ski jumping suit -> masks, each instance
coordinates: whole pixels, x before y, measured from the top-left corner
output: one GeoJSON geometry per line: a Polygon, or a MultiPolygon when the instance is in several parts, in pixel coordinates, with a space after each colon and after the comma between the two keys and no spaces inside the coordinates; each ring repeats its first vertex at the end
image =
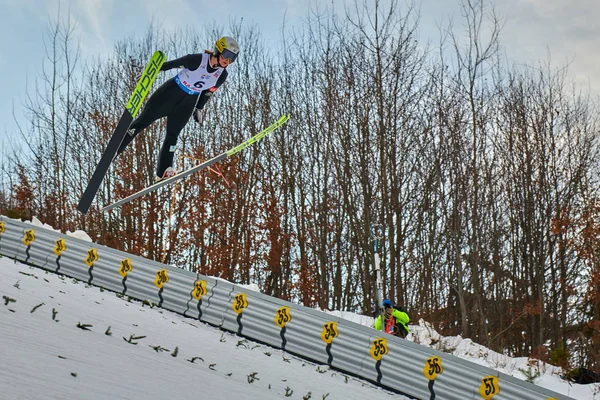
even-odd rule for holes
{"type": "Polygon", "coordinates": [[[121,154],[135,136],[155,121],[163,117],[167,117],[166,135],[160,151],[157,169],[157,176],[162,177],[166,169],[172,166],[175,148],[179,134],[189,120],[190,116],[198,110],[202,110],[205,105],[212,95],[226,80],[228,73],[226,69],[218,67],[214,69],[209,65],[210,54],[206,53],[190,54],[174,60],[165,62],[160,71],[165,71],[175,68],[182,68],[177,75],[160,86],[150,97],[147,103],[139,115],[131,124],[129,132],[125,137],[117,153],[121,154]]]}

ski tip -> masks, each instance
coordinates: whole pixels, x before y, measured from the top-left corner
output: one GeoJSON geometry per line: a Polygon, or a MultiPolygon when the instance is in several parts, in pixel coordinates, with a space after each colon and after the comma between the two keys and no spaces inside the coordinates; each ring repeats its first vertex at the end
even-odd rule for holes
{"type": "Polygon", "coordinates": [[[86,206],[80,203],[77,205],[77,209],[81,214],[86,215],[89,209],[89,206],[86,207],[86,206]]]}
{"type": "Polygon", "coordinates": [[[160,50],[158,50],[154,52],[151,58],[151,61],[154,60],[161,64],[159,65],[162,66],[162,65],[166,59],[166,55],[164,51],[160,50]]]}
{"type": "Polygon", "coordinates": [[[278,128],[279,127],[283,125],[290,119],[290,115],[288,114],[284,114],[279,118],[275,124],[278,128]]]}

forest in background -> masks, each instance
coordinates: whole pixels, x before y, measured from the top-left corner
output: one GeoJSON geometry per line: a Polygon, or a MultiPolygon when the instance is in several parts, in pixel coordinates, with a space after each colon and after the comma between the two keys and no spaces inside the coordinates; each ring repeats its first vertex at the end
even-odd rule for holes
{"type": "MultiPolygon", "coordinates": [[[[417,9],[404,3],[358,0],[344,12],[325,9],[308,15],[302,29],[282,30],[278,48],[267,47],[258,28],[244,24],[167,32],[150,25],[146,36],[120,41],[111,56],[81,61],[71,21],[59,19],[50,26],[44,72],[37,78],[37,93],[22,104],[30,121],[17,132],[25,145],[3,159],[0,186],[0,213],[13,218],[36,218],[63,231],[85,230],[96,242],[158,261],[241,284],[256,283],[264,293],[311,307],[371,313],[376,292],[372,226],[383,226],[380,257],[386,296],[407,310],[414,322],[423,317],[444,335],[461,335],[509,356],[532,356],[568,368],[585,366],[600,373],[600,134],[598,98],[574,85],[567,66],[513,64],[502,56],[501,19],[486,0],[463,0],[460,30],[450,24],[440,29],[439,43],[421,43],[418,33],[419,21],[417,9]],[[292,115],[288,123],[266,139],[221,163],[215,171],[205,170],[169,188],[149,194],[113,212],[99,213],[99,208],[152,184],[165,126],[163,119],[145,130],[113,164],[88,215],[80,215],[75,208],[143,68],[153,52],[160,48],[171,59],[208,49],[224,33],[238,39],[242,50],[227,80],[205,108],[198,124],[191,119],[177,142],[176,167],[181,169],[212,157],[259,132],[283,114],[292,115]]],[[[176,72],[160,73],[155,88],[176,72]]]]}

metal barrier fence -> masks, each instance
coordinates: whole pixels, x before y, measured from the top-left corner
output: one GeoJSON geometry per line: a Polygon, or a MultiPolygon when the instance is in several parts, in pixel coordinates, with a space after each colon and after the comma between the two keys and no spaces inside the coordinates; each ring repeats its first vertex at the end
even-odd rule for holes
{"type": "Polygon", "coordinates": [[[349,321],[240,287],[223,280],[197,274],[26,223],[0,216],[0,254],[34,266],[65,275],[144,301],[155,303],[164,308],[258,341],[370,381],[381,386],[418,399],[444,399],[545,400],[570,398],[491,369],[427,347],[389,335],[349,321]]]}

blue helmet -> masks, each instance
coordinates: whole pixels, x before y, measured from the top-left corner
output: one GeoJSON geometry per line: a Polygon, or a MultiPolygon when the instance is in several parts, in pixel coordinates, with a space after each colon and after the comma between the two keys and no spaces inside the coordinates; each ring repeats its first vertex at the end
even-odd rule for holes
{"type": "Polygon", "coordinates": [[[389,299],[385,299],[384,301],[383,299],[382,306],[386,308],[389,307],[393,307],[393,303],[389,299]]]}

